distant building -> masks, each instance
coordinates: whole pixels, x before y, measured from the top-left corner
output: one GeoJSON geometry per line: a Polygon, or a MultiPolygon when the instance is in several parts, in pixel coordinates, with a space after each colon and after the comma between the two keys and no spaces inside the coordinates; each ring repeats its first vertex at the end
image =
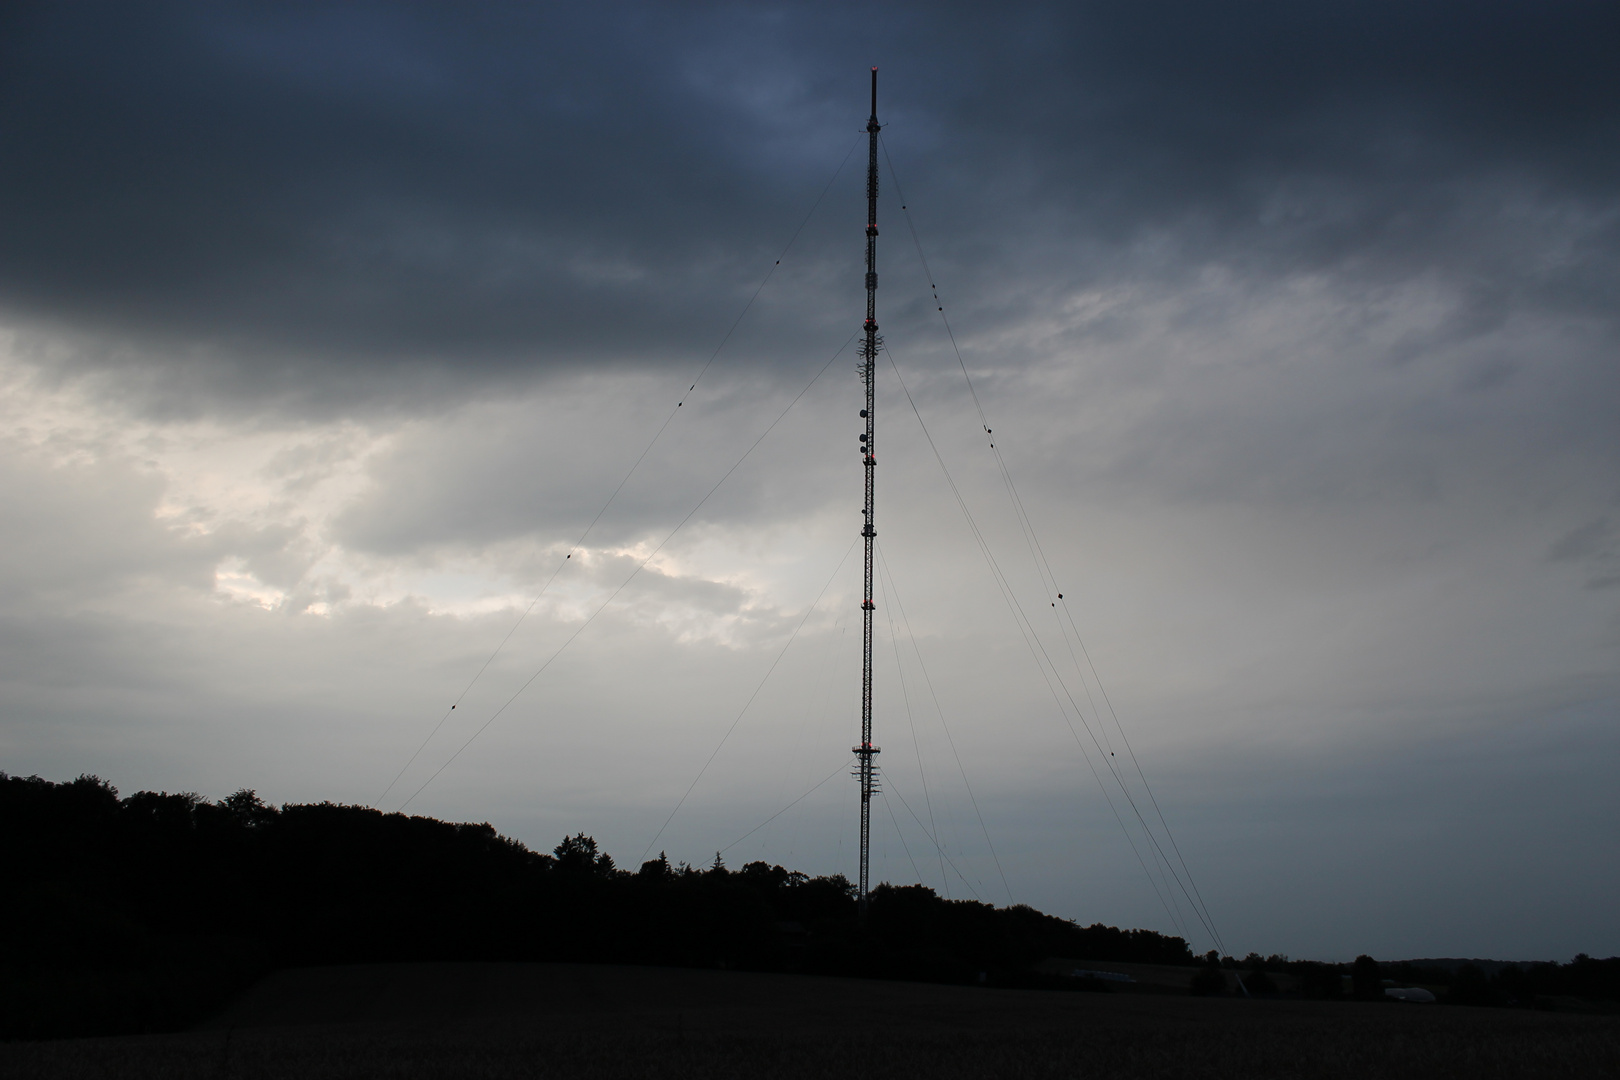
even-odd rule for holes
{"type": "Polygon", "coordinates": [[[1121,973],[1084,969],[1073,969],[1068,973],[1071,978],[1087,978],[1118,982],[1131,983],[1135,981],[1131,976],[1121,973]]]}

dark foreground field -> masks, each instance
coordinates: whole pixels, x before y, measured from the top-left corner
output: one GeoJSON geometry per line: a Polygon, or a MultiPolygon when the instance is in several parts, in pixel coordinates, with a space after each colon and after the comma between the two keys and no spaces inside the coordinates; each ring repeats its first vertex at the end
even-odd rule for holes
{"type": "Polygon", "coordinates": [[[1620,1076],[1620,1018],[1435,1006],[1235,1000],[1129,994],[1056,993],[716,971],[550,964],[425,964],[352,966],[284,971],[265,979],[204,1028],[177,1034],[0,1045],[0,1074],[9,1078],[642,1077],[1224,1077],[1443,1078],[1620,1076]]]}

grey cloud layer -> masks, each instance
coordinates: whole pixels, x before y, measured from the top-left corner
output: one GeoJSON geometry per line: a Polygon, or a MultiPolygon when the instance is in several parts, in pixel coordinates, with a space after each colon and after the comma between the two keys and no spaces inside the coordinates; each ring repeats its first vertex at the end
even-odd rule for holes
{"type": "MultiPolygon", "coordinates": [[[[1434,270],[1471,284],[1479,321],[1521,306],[1556,307],[1606,318],[1616,281],[1617,81],[1604,44],[1616,41],[1616,15],[1597,5],[1363,5],[1324,12],[1291,5],[1089,5],[982,13],[929,6],[850,9],[484,8],[474,17],[436,6],[38,6],[9,15],[0,135],[0,302],[16,323],[88,333],[76,362],[182,372],[202,397],[293,398],[310,410],[419,388],[451,397],[488,380],[582,364],[688,361],[710,346],[843,151],[861,115],[860,66],[883,63],[891,138],[934,229],[941,269],[987,321],[1017,323],[1051,290],[1129,274],[1163,277],[1214,260],[1265,276],[1323,269],[1395,280],[1434,270]],[[1171,233],[1158,257],[1141,256],[1143,239],[1171,233]],[[1133,244],[1146,265],[1121,264],[1133,244]]],[[[855,279],[813,270],[800,283],[802,306],[774,314],[784,342],[821,326],[855,279]]],[[[843,233],[811,230],[798,257],[813,269],[849,255],[843,233]]]]}

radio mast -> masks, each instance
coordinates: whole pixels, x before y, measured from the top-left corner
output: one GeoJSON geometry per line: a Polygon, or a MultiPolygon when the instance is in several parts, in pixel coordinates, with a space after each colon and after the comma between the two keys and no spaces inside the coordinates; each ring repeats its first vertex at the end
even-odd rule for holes
{"type": "Polygon", "coordinates": [[[859,762],[854,774],[859,783],[861,806],[860,822],[859,915],[864,924],[868,906],[871,797],[878,789],[877,770],[873,757],[880,749],[872,745],[872,709],[874,606],[875,484],[875,370],[882,341],[875,318],[877,211],[879,188],[878,156],[877,67],[871,71],[871,112],[866,129],[869,137],[869,163],[867,177],[866,275],[866,315],[858,369],[865,386],[865,407],[860,411],[866,427],[860,437],[865,479],[862,535],[864,543],[863,646],[861,740],[852,750],[859,762]]]}

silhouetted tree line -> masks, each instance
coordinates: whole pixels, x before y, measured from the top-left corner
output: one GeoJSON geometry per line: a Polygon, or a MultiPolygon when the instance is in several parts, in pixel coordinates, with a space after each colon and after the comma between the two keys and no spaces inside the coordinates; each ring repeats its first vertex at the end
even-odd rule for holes
{"type": "Polygon", "coordinates": [[[1407,962],[1380,965],[1380,977],[1400,985],[1445,985],[1447,1001],[1464,1005],[1541,1008],[1556,1007],[1562,999],[1581,999],[1589,1001],[1620,1001],[1620,957],[1598,959],[1580,953],[1568,963],[1538,962],[1523,964],[1491,962],[1455,961],[1441,963],[1407,962]]]}
{"type": "Polygon", "coordinates": [[[328,803],[271,807],[247,789],[215,803],[194,794],[140,792],[121,800],[113,786],[91,775],[63,784],[0,774],[0,859],[10,883],[0,894],[9,946],[0,960],[0,1036],[30,1037],[165,1029],[191,1022],[272,967],[355,962],[450,960],[545,960],[707,966],[1013,985],[1042,984],[1030,966],[1048,956],[1170,964],[1194,962],[1185,941],[1150,931],[1079,925],[1020,905],[1006,908],[940,897],[922,885],[874,889],[867,924],[858,923],[854,887],[841,875],[812,877],[757,861],[731,871],[719,859],[703,870],[659,858],[626,872],[584,834],[565,838],[551,854],[536,853],[485,824],[459,824],[328,803]]]}
{"type": "MultiPolygon", "coordinates": [[[[459,824],[328,803],[271,807],[247,789],[215,803],[193,794],[140,792],[127,798],[94,776],[60,784],[0,774],[0,863],[7,875],[0,899],[6,946],[0,956],[0,1038],[169,1030],[195,1021],[273,967],[354,962],[449,960],[537,960],[701,966],[1076,989],[1088,981],[1036,974],[1032,965],[1045,958],[1198,966],[1182,938],[1058,919],[1029,907],[944,899],[922,885],[877,887],[864,929],[858,922],[854,887],[841,875],[812,877],[757,861],[729,870],[718,857],[707,869],[671,863],[663,856],[624,871],[586,834],[565,838],[551,854],[536,853],[485,824],[459,824]]],[[[1211,952],[1193,979],[1193,993],[1231,993],[1237,972],[1250,996],[1298,996],[1382,1000],[1388,985],[1426,985],[1454,1004],[1547,1007],[1563,999],[1620,1000],[1620,958],[1514,965],[1457,961],[1329,964],[1252,953],[1241,960],[1211,952]]]]}
{"type": "Polygon", "coordinates": [[[1364,954],[1345,965],[1292,959],[1277,954],[1265,958],[1253,952],[1241,960],[1212,951],[1205,956],[1192,985],[1194,994],[1217,995],[1232,992],[1226,971],[1238,972],[1243,981],[1243,989],[1253,996],[1279,996],[1275,972],[1295,976],[1298,995],[1309,998],[1387,1001],[1386,988],[1419,986],[1435,992],[1437,1000],[1456,1005],[1537,1008],[1567,1007],[1573,1002],[1620,1001],[1620,956],[1600,960],[1581,953],[1568,963],[1538,962],[1525,964],[1463,960],[1379,962],[1364,954]]]}

